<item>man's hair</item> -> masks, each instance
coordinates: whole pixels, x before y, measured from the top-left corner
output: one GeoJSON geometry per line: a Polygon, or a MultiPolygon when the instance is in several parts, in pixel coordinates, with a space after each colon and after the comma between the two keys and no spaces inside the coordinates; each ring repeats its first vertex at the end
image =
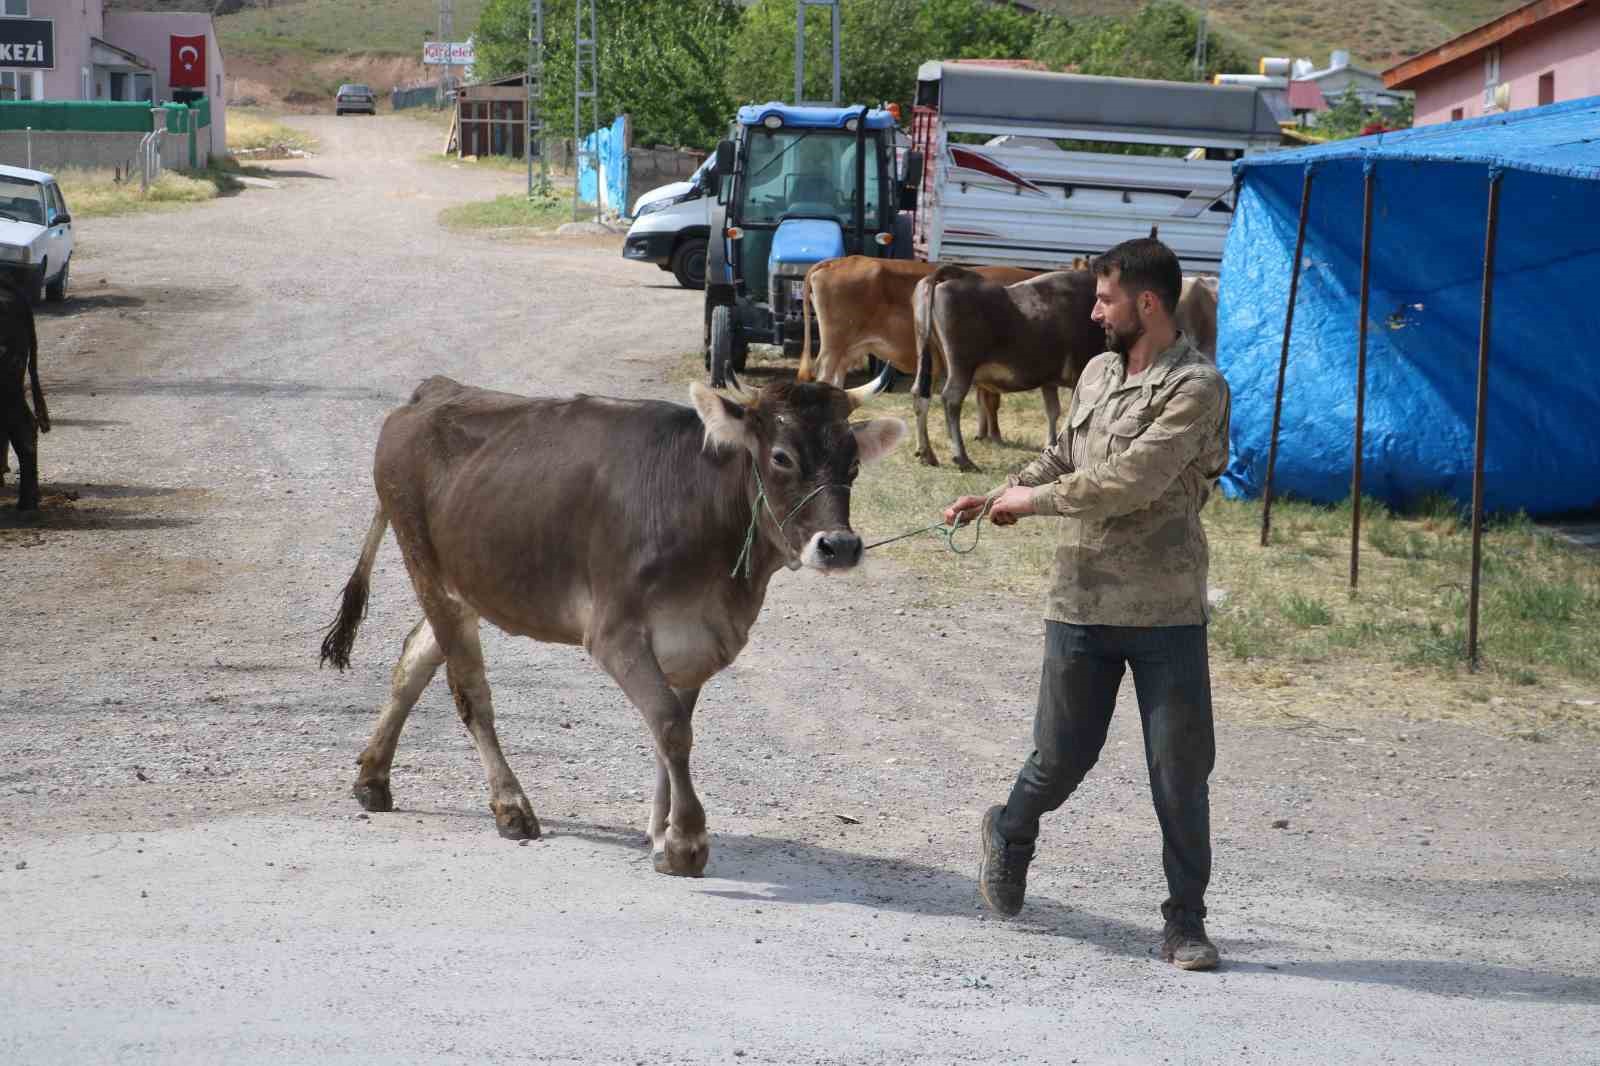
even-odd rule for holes
{"type": "Polygon", "coordinates": [[[1092,261],[1091,268],[1096,275],[1107,278],[1115,274],[1124,289],[1135,295],[1147,290],[1153,292],[1169,314],[1175,314],[1182,288],[1182,268],[1175,254],[1160,240],[1152,238],[1139,238],[1122,242],[1092,261]]]}

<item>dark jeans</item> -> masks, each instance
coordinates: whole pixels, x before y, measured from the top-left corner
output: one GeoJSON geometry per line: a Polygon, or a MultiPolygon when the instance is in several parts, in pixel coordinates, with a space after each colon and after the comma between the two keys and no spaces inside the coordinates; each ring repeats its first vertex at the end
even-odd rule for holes
{"type": "Polygon", "coordinates": [[[1063,805],[1095,764],[1105,741],[1125,667],[1131,665],[1143,729],[1151,789],[1164,843],[1163,862],[1169,887],[1169,903],[1203,915],[1210,868],[1208,778],[1215,760],[1206,626],[1152,627],[1084,626],[1047,621],[1045,653],[1034,730],[1035,749],[1022,766],[997,828],[1010,844],[1032,843],[1038,835],[1040,816],[1063,805]]]}

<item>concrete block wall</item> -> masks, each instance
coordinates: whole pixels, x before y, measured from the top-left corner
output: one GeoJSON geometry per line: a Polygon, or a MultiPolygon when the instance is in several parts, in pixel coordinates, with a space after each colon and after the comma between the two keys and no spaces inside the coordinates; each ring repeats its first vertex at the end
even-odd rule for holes
{"type": "MultiPolygon", "coordinates": [[[[137,167],[142,134],[134,132],[86,132],[32,131],[0,131],[0,163],[50,172],[69,167],[96,168],[137,167]],[[31,164],[29,149],[31,135],[31,164]]],[[[168,134],[162,140],[162,166],[168,169],[185,169],[189,168],[188,135],[168,134]]],[[[208,163],[207,140],[203,129],[197,141],[197,164],[202,167],[208,163]]]]}

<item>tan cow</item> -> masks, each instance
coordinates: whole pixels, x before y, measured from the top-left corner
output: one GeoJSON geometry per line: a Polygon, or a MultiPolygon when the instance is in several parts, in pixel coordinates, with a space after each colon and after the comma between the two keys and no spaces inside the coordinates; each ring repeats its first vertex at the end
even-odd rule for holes
{"type": "MultiPolygon", "coordinates": [[[[873,355],[903,373],[915,375],[917,363],[916,337],[911,304],[916,283],[936,270],[936,264],[919,261],[882,259],[856,255],[821,261],[808,270],[802,288],[802,312],[805,322],[801,360],[797,375],[800,381],[819,380],[841,387],[849,370],[873,355]],[[815,304],[820,344],[814,361],[811,352],[810,310],[815,304]]],[[[1000,393],[980,386],[979,391],[979,438],[999,441],[998,412],[1000,393]]],[[[1040,271],[1012,267],[990,266],[973,268],[978,275],[1006,284],[1032,277],[1040,271]]]]}

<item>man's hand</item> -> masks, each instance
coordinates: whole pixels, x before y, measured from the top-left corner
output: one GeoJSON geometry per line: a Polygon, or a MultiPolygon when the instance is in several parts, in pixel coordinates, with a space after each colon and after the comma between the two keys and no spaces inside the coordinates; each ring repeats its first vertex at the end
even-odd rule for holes
{"type": "Polygon", "coordinates": [[[1032,489],[1018,486],[1006,489],[995,501],[989,512],[989,518],[995,526],[1008,526],[1016,523],[1019,518],[1030,516],[1035,513],[1032,500],[1032,489]]]}
{"type": "Polygon", "coordinates": [[[947,525],[962,525],[976,518],[982,511],[988,500],[987,496],[963,495],[943,511],[943,519],[947,525]]]}

